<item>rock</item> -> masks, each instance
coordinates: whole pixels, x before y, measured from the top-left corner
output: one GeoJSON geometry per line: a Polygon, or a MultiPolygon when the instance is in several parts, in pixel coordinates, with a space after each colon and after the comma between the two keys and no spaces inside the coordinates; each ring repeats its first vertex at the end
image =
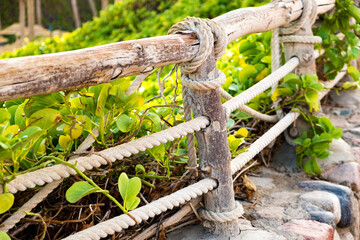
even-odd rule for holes
{"type": "Polygon", "coordinates": [[[256,240],[254,239],[261,240],[285,240],[287,239],[283,237],[276,234],[275,233],[257,229],[255,230],[250,230],[242,231],[239,237],[233,238],[230,239],[234,240],[256,240]]]}
{"type": "Polygon", "coordinates": [[[335,218],[333,214],[331,212],[327,211],[309,203],[305,203],[303,206],[304,210],[308,212],[310,216],[310,219],[316,221],[330,225],[333,227],[335,227],[336,223],[335,222],[335,218]]]}
{"type": "Polygon", "coordinates": [[[326,115],[326,116],[332,123],[335,127],[345,129],[349,127],[350,127],[350,125],[346,120],[345,122],[344,116],[336,115],[326,115]]]}
{"type": "Polygon", "coordinates": [[[322,209],[330,212],[333,214],[335,222],[335,226],[340,220],[341,216],[341,209],[340,202],[336,195],[333,194],[328,192],[322,191],[313,191],[311,192],[305,193],[300,196],[300,200],[306,203],[310,203],[322,209]]]}
{"type": "Polygon", "coordinates": [[[299,172],[302,170],[297,166],[296,162],[296,158],[295,147],[290,145],[284,141],[280,148],[275,152],[273,158],[272,156],[271,166],[274,167],[277,171],[282,172],[287,172],[294,173],[299,172]]]}
{"type": "Polygon", "coordinates": [[[298,235],[302,236],[307,240],[333,240],[334,238],[334,233],[333,228],[329,225],[315,221],[309,220],[293,220],[281,226],[281,229],[298,235]]]}
{"type": "Polygon", "coordinates": [[[355,162],[348,162],[332,167],[321,174],[323,178],[332,182],[338,183],[344,185],[349,186],[353,191],[358,192],[360,191],[360,164],[359,164],[355,162]]]}
{"type": "Polygon", "coordinates": [[[306,190],[321,190],[330,192],[337,196],[340,202],[341,210],[341,216],[340,220],[338,224],[339,227],[345,227],[350,226],[353,221],[353,217],[352,208],[355,203],[354,200],[352,204],[353,192],[347,187],[323,181],[302,181],[299,183],[299,187],[306,190]]]}
{"type": "Polygon", "coordinates": [[[258,187],[261,187],[262,189],[266,189],[268,190],[274,188],[275,188],[275,183],[274,185],[273,180],[272,178],[268,178],[258,177],[250,176],[252,177],[249,177],[254,184],[258,187]]]}
{"type": "Polygon", "coordinates": [[[334,240],[341,240],[341,239],[337,231],[335,229],[334,234],[334,240]]]}
{"type": "Polygon", "coordinates": [[[360,147],[353,147],[352,149],[354,154],[355,160],[356,162],[360,164],[360,147]]]}
{"type": "Polygon", "coordinates": [[[282,207],[262,207],[264,208],[259,208],[255,210],[254,217],[256,219],[261,219],[278,220],[282,220],[284,216],[284,208],[282,207]]]}
{"type": "Polygon", "coordinates": [[[335,231],[337,231],[339,236],[341,240],[355,240],[354,236],[351,233],[349,228],[339,228],[335,231]]]}
{"type": "Polygon", "coordinates": [[[360,118],[360,114],[356,114],[352,115],[349,119],[346,120],[350,123],[358,123],[360,118]]]}
{"type": "Polygon", "coordinates": [[[298,197],[301,194],[297,192],[284,191],[280,191],[282,192],[274,192],[269,195],[267,201],[272,201],[270,202],[276,203],[277,206],[286,206],[290,203],[296,201],[297,201],[298,197]]]}
{"type": "Polygon", "coordinates": [[[240,235],[231,237],[229,237],[222,235],[214,235],[209,233],[203,226],[199,225],[190,225],[174,231],[167,234],[166,238],[169,240],[191,240],[193,239],[202,240],[252,240],[256,239],[263,240],[285,240],[287,239],[272,232],[257,229],[252,227],[251,228],[243,229],[240,235]]]}
{"type": "Polygon", "coordinates": [[[332,91],[329,94],[329,95],[333,103],[338,104],[336,105],[345,107],[357,110],[360,105],[360,92],[359,90],[355,90],[353,91],[339,91],[339,94],[336,93],[338,92],[332,91]]]}
{"type": "Polygon", "coordinates": [[[326,159],[322,159],[318,160],[318,164],[323,171],[329,170],[328,169],[335,165],[346,162],[352,162],[356,159],[355,158],[352,152],[351,146],[344,141],[343,139],[339,139],[339,140],[334,139],[332,143],[330,144],[330,148],[329,150],[333,153],[326,159]]]}

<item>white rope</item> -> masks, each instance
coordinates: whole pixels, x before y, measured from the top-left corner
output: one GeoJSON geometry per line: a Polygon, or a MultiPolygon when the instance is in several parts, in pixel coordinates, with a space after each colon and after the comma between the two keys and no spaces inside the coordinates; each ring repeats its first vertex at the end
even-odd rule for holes
{"type": "Polygon", "coordinates": [[[292,71],[297,67],[299,63],[299,59],[297,57],[293,57],[285,64],[276,71],[266,77],[261,81],[251,87],[225,103],[223,105],[227,112],[232,112],[247,103],[252,99],[269,88],[276,83],[286,75],[292,71]]]}
{"type": "MultiPolygon", "coordinates": [[[[138,208],[129,212],[136,220],[139,223],[157,215],[161,214],[161,213],[179,206],[184,203],[193,199],[215,188],[217,185],[216,181],[212,179],[203,179],[196,183],[180,190],[167,196],[163,197],[144,206],[138,208]]],[[[70,236],[69,236],[63,240],[96,240],[113,234],[136,224],[135,221],[126,214],[122,214],[122,215],[100,223],[94,226],[70,236]]]]}
{"type": "Polygon", "coordinates": [[[143,74],[141,74],[136,76],[136,77],[131,84],[128,89],[125,93],[128,95],[130,95],[137,91],[140,87],[142,83],[151,73],[151,71],[143,74]]]}
{"type": "Polygon", "coordinates": [[[34,208],[48,196],[61,182],[61,180],[57,181],[55,181],[47,185],[41,189],[29,200],[20,208],[8,218],[3,222],[1,224],[0,231],[2,231],[6,232],[14,227],[16,223],[17,223],[23,218],[27,215],[24,211],[30,212],[34,208]]]}
{"type": "Polygon", "coordinates": [[[219,222],[223,223],[236,220],[240,218],[243,215],[244,211],[242,205],[237,201],[235,201],[235,209],[231,211],[227,212],[215,212],[203,209],[200,209],[199,211],[200,217],[205,219],[206,220],[214,222],[219,222]]]}
{"type": "MultiPolygon", "coordinates": [[[[255,118],[259,119],[263,121],[270,122],[274,123],[278,121],[278,119],[276,115],[267,115],[254,110],[251,108],[245,105],[241,105],[238,109],[243,112],[255,118]]],[[[226,100],[230,100],[233,98],[229,93],[222,89],[221,88],[221,93],[222,97],[226,100]]],[[[229,115],[231,114],[227,114],[229,115]]],[[[228,117],[230,116],[226,116],[228,117]]]]}
{"type": "MultiPolygon", "coordinates": [[[[90,169],[116,161],[153,147],[184,136],[188,134],[206,127],[210,123],[207,117],[199,117],[188,122],[183,123],[171,128],[135,140],[118,146],[103,150],[90,156],[76,158],[69,161],[71,163],[75,164],[78,169],[83,172],[90,169]]],[[[23,191],[28,188],[32,188],[38,185],[42,185],[76,174],[76,173],[73,169],[62,164],[51,166],[36,171],[23,174],[18,176],[13,180],[5,185],[10,193],[15,193],[18,191],[23,191]]]]}

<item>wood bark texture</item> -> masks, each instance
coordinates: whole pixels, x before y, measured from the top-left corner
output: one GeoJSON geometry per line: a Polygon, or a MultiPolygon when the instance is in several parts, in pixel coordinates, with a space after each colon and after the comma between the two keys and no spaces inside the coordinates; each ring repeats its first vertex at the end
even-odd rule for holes
{"type": "Polygon", "coordinates": [[[25,43],[24,42],[25,34],[25,0],[19,0],[19,14],[20,30],[20,34],[21,44],[25,43]]]}
{"type": "Polygon", "coordinates": [[[34,0],[27,0],[27,6],[28,28],[29,36],[28,36],[31,41],[34,37],[34,33],[35,15],[34,0]]]}
{"type": "Polygon", "coordinates": [[[42,26],[42,15],[41,4],[41,0],[36,0],[36,7],[37,23],[38,25],[42,26]]]}
{"type": "Polygon", "coordinates": [[[78,9],[77,0],[71,0],[72,8],[74,16],[75,27],[78,28],[80,27],[81,23],[78,9]]]}
{"type": "Polygon", "coordinates": [[[89,2],[90,7],[92,12],[93,17],[97,17],[98,16],[94,1],[95,0],[88,0],[89,2]]]}
{"type": "Polygon", "coordinates": [[[106,8],[108,5],[108,0],[101,0],[101,8],[102,10],[106,9],[106,8]]]}
{"type": "MultiPolygon", "coordinates": [[[[0,60],[0,101],[32,96],[54,92],[67,89],[71,89],[108,82],[116,78],[140,74],[161,66],[188,61],[194,57],[198,50],[198,41],[196,37],[185,35],[172,35],[111,44],[85,49],[54,54],[0,60]]],[[[287,1],[282,5],[273,2],[261,7],[240,9],[225,14],[213,19],[223,26],[227,34],[229,42],[247,34],[272,30],[298,18],[301,14],[302,0],[287,1]]],[[[318,13],[323,13],[321,9],[332,7],[335,0],[317,0],[321,7],[318,13]]],[[[73,6],[76,6],[76,0],[72,0],[73,6]]]]}
{"type": "MultiPolygon", "coordinates": [[[[195,117],[202,116],[207,116],[210,120],[211,124],[206,128],[196,133],[199,152],[199,159],[200,171],[207,177],[218,180],[218,187],[204,195],[205,209],[216,212],[228,212],[235,209],[235,200],[233,188],[231,169],[231,157],[227,138],[226,117],[221,101],[220,89],[208,90],[210,91],[189,90],[188,95],[189,102],[195,117]]],[[[203,65],[199,67],[197,71],[189,76],[193,81],[207,81],[216,78],[218,73],[216,67],[214,55],[212,54],[203,65]]],[[[211,232],[216,234],[237,235],[239,231],[237,221],[232,221],[224,223],[204,221],[204,226],[210,229],[211,232]]]]}
{"type": "MultiPolygon", "coordinates": [[[[287,62],[291,57],[296,56],[299,58],[300,62],[299,67],[295,68],[294,73],[298,75],[316,74],[316,66],[315,61],[316,59],[314,53],[314,44],[304,43],[284,43],[284,48],[285,58],[287,62]]],[[[306,21],[300,29],[293,34],[299,36],[313,36],[311,25],[310,21],[306,21]]]]}

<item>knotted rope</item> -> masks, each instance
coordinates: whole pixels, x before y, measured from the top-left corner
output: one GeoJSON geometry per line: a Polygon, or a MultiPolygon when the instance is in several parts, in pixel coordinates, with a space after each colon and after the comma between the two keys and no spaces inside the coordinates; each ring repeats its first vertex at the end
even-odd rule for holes
{"type": "MultiPolygon", "coordinates": [[[[182,74],[183,97],[185,112],[185,117],[186,121],[191,120],[190,100],[188,96],[188,89],[203,91],[207,91],[220,88],[226,81],[226,75],[219,70],[217,70],[217,77],[208,81],[193,81],[188,75],[196,71],[206,60],[210,55],[214,48],[215,60],[219,60],[224,53],[226,52],[227,40],[226,34],[223,28],[215,22],[211,20],[188,17],[181,22],[174,25],[169,32],[170,34],[177,33],[187,33],[192,32],[196,33],[199,39],[200,43],[198,54],[189,62],[181,64],[180,66],[182,74]]],[[[199,212],[203,218],[211,221],[222,222],[232,221],[237,219],[243,215],[243,208],[240,203],[236,202],[235,209],[229,212],[214,212],[203,209],[199,212]]],[[[194,138],[193,134],[188,135],[188,142],[189,162],[190,166],[194,167],[197,165],[196,160],[195,149],[193,144],[194,138]],[[192,160],[189,156],[194,157],[192,160]]]]}
{"type": "MultiPolygon", "coordinates": [[[[199,41],[199,50],[196,56],[191,61],[180,64],[180,68],[182,73],[183,95],[183,100],[185,120],[188,121],[192,120],[191,105],[187,89],[204,90],[209,90],[219,88],[224,83],[226,79],[225,75],[220,72],[217,78],[210,81],[202,82],[193,81],[186,75],[196,71],[206,60],[210,55],[214,48],[215,59],[217,60],[225,53],[227,44],[227,39],[225,31],[220,25],[213,21],[208,19],[203,19],[192,17],[187,17],[182,21],[172,26],[168,33],[169,34],[175,34],[180,33],[187,34],[192,32],[197,34],[199,41]]],[[[193,133],[187,134],[187,148],[189,159],[189,167],[197,167],[196,153],[193,133]]]]}
{"type": "MultiPolygon", "coordinates": [[[[315,36],[310,36],[290,35],[299,30],[305,23],[309,19],[311,25],[314,23],[317,15],[317,5],[316,0],[302,0],[304,6],[302,14],[298,20],[290,23],[284,27],[275,29],[274,28],[271,42],[271,46],[272,72],[275,72],[281,66],[282,56],[281,43],[301,43],[310,44],[321,43],[322,40],[321,37],[315,36]]],[[[287,132],[285,130],[284,134],[286,140],[289,144],[295,146],[291,139],[287,132]]],[[[280,119],[284,116],[282,109],[278,109],[276,112],[279,119],[280,119]]],[[[278,86],[278,82],[272,86],[272,94],[278,86]]],[[[277,108],[279,106],[279,102],[275,102],[273,107],[277,108]]]]}

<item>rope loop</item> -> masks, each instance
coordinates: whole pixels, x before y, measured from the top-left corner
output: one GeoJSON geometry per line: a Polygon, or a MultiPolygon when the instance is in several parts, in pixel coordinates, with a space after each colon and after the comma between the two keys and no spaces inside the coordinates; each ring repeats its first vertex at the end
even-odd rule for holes
{"type": "Polygon", "coordinates": [[[231,211],[227,212],[219,212],[209,211],[204,209],[200,209],[199,213],[202,218],[209,221],[216,222],[222,222],[220,223],[228,222],[239,219],[243,214],[244,212],[242,205],[237,201],[235,203],[235,209],[231,211]]]}
{"type": "Polygon", "coordinates": [[[211,53],[214,47],[215,59],[218,60],[225,53],[227,44],[227,37],[224,29],[218,24],[214,21],[209,19],[204,19],[192,17],[187,17],[182,21],[172,26],[168,33],[169,34],[174,34],[181,33],[185,34],[193,32],[198,36],[200,46],[197,54],[191,61],[184,63],[180,65],[182,73],[184,74],[188,74],[196,71],[200,65],[204,63],[211,53]]]}
{"type": "Polygon", "coordinates": [[[182,77],[182,85],[189,89],[196,90],[206,91],[215,89],[219,88],[225,83],[226,79],[226,77],[224,73],[219,70],[218,71],[218,77],[214,79],[207,81],[195,81],[189,78],[187,75],[183,74],[182,77]]]}

